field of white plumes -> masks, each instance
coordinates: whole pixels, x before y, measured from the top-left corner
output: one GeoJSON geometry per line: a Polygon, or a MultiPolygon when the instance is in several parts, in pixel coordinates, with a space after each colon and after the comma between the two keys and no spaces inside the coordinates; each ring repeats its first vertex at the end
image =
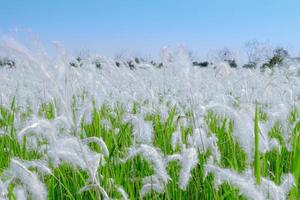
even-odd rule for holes
{"type": "Polygon", "coordinates": [[[131,69],[122,64],[116,67],[116,60],[99,56],[92,56],[82,61],[82,65],[74,67],[70,66],[70,62],[73,58],[61,47],[57,47],[59,54],[53,59],[49,59],[39,48],[30,49],[11,38],[4,38],[0,44],[0,56],[14,58],[14,67],[3,66],[0,70],[0,199],[129,199],[266,199],[279,200],[300,198],[300,119],[299,115],[300,97],[300,62],[285,62],[283,67],[277,67],[263,71],[259,69],[231,68],[226,62],[218,62],[209,67],[203,68],[193,66],[185,50],[181,48],[174,52],[164,51],[161,60],[163,67],[158,68],[148,63],[135,63],[135,68],[131,69]],[[95,67],[95,58],[99,65],[95,67]]]}

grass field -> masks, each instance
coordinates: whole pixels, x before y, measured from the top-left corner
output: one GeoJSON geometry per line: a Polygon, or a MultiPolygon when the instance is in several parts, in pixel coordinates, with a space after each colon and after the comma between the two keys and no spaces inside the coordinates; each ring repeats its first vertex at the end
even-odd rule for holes
{"type": "MultiPolygon", "coordinates": [[[[259,150],[260,131],[258,125],[260,121],[267,120],[263,112],[258,109],[253,114],[253,131],[255,138],[252,158],[248,157],[246,152],[233,137],[234,121],[229,118],[219,116],[210,111],[205,114],[201,128],[196,128],[192,125],[184,126],[184,121],[193,121],[194,113],[190,112],[183,116],[179,116],[176,107],[169,107],[167,116],[164,120],[160,113],[147,113],[143,121],[135,122],[135,117],[140,111],[142,105],[134,107],[131,111],[125,110],[121,105],[114,107],[103,105],[99,108],[94,107],[90,121],[81,120],[78,127],[65,127],[63,121],[56,116],[55,103],[51,102],[41,104],[38,112],[40,119],[18,132],[15,126],[15,116],[19,114],[18,106],[13,100],[10,107],[1,106],[1,115],[0,126],[3,131],[0,138],[1,154],[0,172],[4,178],[2,189],[3,196],[13,200],[16,195],[27,195],[37,199],[97,199],[106,197],[113,198],[125,198],[134,199],[142,197],[148,199],[269,199],[299,199],[299,186],[298,182],[299,174],[300,123],[298,119],[298,112],[295,108],[290,114],[289,123],[291,127],[291,146],[289,150],[285,145],[281,133],[280,123],[276,124],[268,133],[268,137],[275,139],[280,144],[262,154],[259,150]],[[153,134],[148,142],[138,134],[153,134]],[[99,154],[104,157],[99,161],[100,165],[95,160],[99,154]],[[87,138],[93,138],[89,144],[83,141],[87,138]],[[53,134],[53,141],[48,136],[42,134],[53,134]],[[52,145],[56,148],[53,156],[52,145]],[[127,117],[132,115],[131,119],[123,120],[127,117]],[[76,150],[77,145],[82,147],[76,150]],[[203,144],[196,140],[202,140],[203,144]]],[[[25,120],[31,117],[30,110],[20,115],[25,120]]]]}
{"type": "Polygon", "coordinates": [[[114,60],[102,58],[100,69],[89,63],[79,67],[69,67],[66,57],[51,61],[15,48],[9,48],[10,53],[16,56],[16,68],[0,68],[1,91],[0,114],[0,199],[146,199],[273,199],[300,199],[300,118],[299,113],[300,89],[299,72],[295,64],[286,64],[286,68],[267,69],[263,71],[256,69],[232,69],[225,63],[219,63],[214,66],[203,69],[192,66],[185,55],[179,54],[177,60],[167,63],[161,68],[152,68],[144,64],[133,70],[127,68],[113,66],[114,60]]]}

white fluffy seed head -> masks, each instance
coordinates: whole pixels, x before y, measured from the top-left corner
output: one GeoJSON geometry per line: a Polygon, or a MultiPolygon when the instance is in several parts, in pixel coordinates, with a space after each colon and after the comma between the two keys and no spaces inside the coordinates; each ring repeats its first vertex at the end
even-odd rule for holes
{"type": "Polygon", "coordinates": [[[185,190],[187,186],[191,175],[191,171],[195,168],[198,162],[198,153],[196,149],[194,148],[187,148],[189,149],[184,149],[181,154],[181,168],[179,178],[179,187],[183,190],[185,190]]]}
{"type": "Polygon", "coordinates": [[[47,191],[45,186],[38,178],[37,174],[34,173],[27,169],[26,165],[25,165],[20,161],[16,159],[12,158],[11,160],[9,172],[11,177],[12,178],[19,181],[25,189],[31,195],[32,199],[37,200],[46,200],[47,198],[47,191]]]}
{"type": "Polygon", "coordinates": [[[23,190],[25,189],[19,186],[16,186],[13,191],[14,194],[17,200],[27,200],[28,198],[25,190],[23,190]]]}
{"type": "Polygon", "coordinates": [[[52,164],[57,167],[62,163],[67,163],[80,168],[87,171],[90,175],[90,179],[95,179],[96,173],[97,175],[97,170],[100,164],[104,165],[105,161],[104,156],[95,152],[91,151],[87,145],[82,143],[80,139],[75,137],[64,137],[57,139],[54,143],[50,145],[47,151],[47,155],[52,164]]]}
{"type": "Polygon", "coordinates": [[[102,152],[104,155],[104,156],[108,157],[109,155],[109,151],[105,143],[102,138],[92,137],[87,137],[89,138],[84,138],[82,141],[84,144],[95,143],[101,148],[102,152]]]}
{"type": "Polygon", "coordinates": [[[294,183],[294,177],[290,174],[285,175],[282,181],[282,185],[277,185],[272,181],[266,178],[262,177],[260,185],[257,185],[255,177],[253,175],[251,169],[242,174],[239,174],[229,169],[221,168],[215,165],[211,163],[205,164],[205,173],[212,173],[215,175],[215,179],[216,187],[223,183],[228,183],[238,188],[243,195],[249,199],[256,200],[262,200],[266,199],[275,200],[285,200],[287,197],[290,190],[294,183]]]}

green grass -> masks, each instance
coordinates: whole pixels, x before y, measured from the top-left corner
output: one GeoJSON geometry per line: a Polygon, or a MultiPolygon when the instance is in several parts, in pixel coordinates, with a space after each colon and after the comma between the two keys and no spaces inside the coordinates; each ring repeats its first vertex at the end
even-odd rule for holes
{"type": "Polygon", "coordinates": [[[230,120],[226,118],[221,118],[211,113],[208,113],[207,118],[207,122],[210,129],[212,133],[213,133],[217,136],[218,140],[218,147],[220,151],[221,155],[221,166],[226,168],[230,168],[239,172],[241,172],[246,169],[246,154],[238,142],[234,140],[232,133],[233,129],[233,122],[230,120]]]}
{"type": "Polygon", "coordinates": [[[254,131],[255,145],[255,149],[254,156],[255,154],[254,161],[254,166],[255,166],[254,170],[256,179],[256,183],[259,185],[261,181],[261,174],[260,169],[261,171],[260,162],[259,144],[259,132],[258,119],[259,121],[258,115],[258,111],[257,106],[255,111],[254,126],[254,131]]]}
{"type": "MultiPolygon", "coordinates": [[[[243,172],[249,167],[253,169],[257,184],[260,184],[261,177],[267,177],[280,185],[282,175],[289,172],[294,175],[296,183],[289,195],[290,200],[300,198],[299,188],[300,164],[300,122],[295,123],[299,115],[296,109],[292,110],[290,121],[281,123],[297,124],[293,127],[291,141],[292,146],[290,150],[285,147],[279,123],[269,133],[269,137],[278,139],[282,147],[263,154],[259,153],[259,134],[258,121],[267,117],[257,108],[254,114],[254,125],[253,129],[255,138],[254,161],[251,165],[247,164],[247,154],[241,146],[234,138],[232,134],[234,126],[233,121],[225,117],[220,117],[210,112],[206,114],[205,121],[209,129],[209,135],[214,134],[218,138],[217,143],[221,156],[220,166],[239,172],[243,172]]],[[[133,158],[124,163],[116,162],[126,156],[127,148],[133,144],[132,132],[133,126],[128,122],[123,122],[122,118],[127,112],[120,104],[113,107],[105,105],[99,108],[94,107],[91,122],[81,121],[80,137],[100,137],[105,141],[110,154],[105,165],[98,168],[98,177],[101,181],[101,185],[107,192],[110,197],[120,199],[121,195],[109,184],[109,179],[113,179],[116,185],[122,186],[127,193],[130,199],[139,199],[139,193],[143,185],[142,179],[153,174],[153,167],[146,160],[139,156],[133,158]],[[103,119],[108,120],[112,127],[108,128],[101,123],[103,119]]],[[[171,179],[165,187],[164,193],[151,192],[143,199],[247,199],[240,194],[239,190],[228,183],[224,183],[217,189],[214,185],[214,174],[205,175],[204,166],[212,152],[208,151],[203,153],[198,152],[198,165],[192,170],[189,183],[185,191],[178,188],[178,179],[181,166],[176,162],[170,162],[167,167],[168,173],[171,179]]],[[[28,151],[25,145],[20,145],[16,137],[15,114],[20,113],[25,122],[32,114],[32,109],[29,108],[22,114],[14,99],[9,107],[0,106],[0,128],[7,134],[0,137],[0,175],[9,166],[11,157],[17,157],[27,160],[39,159],[42,155],[35,151],[28,151]]],[[[52,174],[43,176],[42,180],[47,187],[49,199],[97,199],[99,192],[91,190],[79,193],[80,188],[84,186],[88,177],[87,172],[69,165],[65,164],[53,169],[52,174]]],[[[153,123],[154,136],[153,145],[161,150],[164,155],[169,155],[180,151],[177,147],[174,151],[171,144],[171,138],[177,126],[177,119],[178,115],[176,107],[169,107],[168,117],[163,121],[159,113],[149,113],[144,119],[153,123]]],[[[38,113],[39,117],[52,121],[56,116],[54,102],[41,103],[38,113]]],[[[193,126],[180,129],[184,143],[186,143],[188,135],[192,133],[193,126]]],[[[100,148],[94,144],[89,144],[92,150],[100,153],[100,148]]],[[[9,199],[14,199],[13,190],[14,185],[10,185],[9,199]]],[[[135,104],[132,114],[139,112],[140,104],[135,104]]],[[[22,143],[26,144],[26,137],[22,143]]]]}

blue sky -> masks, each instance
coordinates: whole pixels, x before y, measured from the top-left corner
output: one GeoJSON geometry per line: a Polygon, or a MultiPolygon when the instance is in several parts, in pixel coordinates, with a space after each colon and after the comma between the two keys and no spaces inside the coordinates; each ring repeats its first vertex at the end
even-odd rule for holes
{"type": "Polygon", "coordinates": [[[157,54],[162,46],[175,46],[179,44],[184,44],[194,52],[206,52],[212,49],[219,48],[226,46],[231,48],[242,47],[246,41],[254,39],[262,41],[268,41],[275,45],[292,46],[298,50],[300,46],[300,0],[294,0],[186,0],[84,0],[0,0],[0,33],[7,33],[17,27],[30,28],[44,43],[49,44],[53,41],[60,41],[69,49],[75,50],[88,49],[110,55],[126,50],[138,54],[157,54]]]}

